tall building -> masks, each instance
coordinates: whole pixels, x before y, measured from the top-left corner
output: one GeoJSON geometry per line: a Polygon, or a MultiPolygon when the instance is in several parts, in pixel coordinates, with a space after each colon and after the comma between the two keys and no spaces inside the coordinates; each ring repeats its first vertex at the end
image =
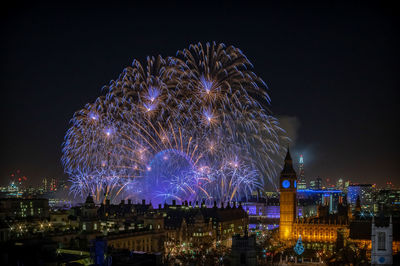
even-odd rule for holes
{"type": "Polygon", "coordinates": [[[315,178],[317,179],[311,181],[310,184],[310,188],[314,190],[318,190],[322,189],[322,179],[318,177],[319,178],[315,178]]]}
{"type": "Polygon", "coordinates": [[[289,149],[288,149],[283,169],[280,176],[280,223],[279,227],[280,237],[281,240],[287,240],[291,239],[292,235],[293,223],[296,217],[296,206],[297,200],[296,196],[297,192],[296,186],[297,178],[296,173],[293,167],[292,159],[290,155],[289,149]]]}
{"type": "Polygon", "coordinates": [[[42,181],[42,188],[44,192],[47,192],[48,186],[48,182],[47,178],[44,178],[42,181]]]}
{"type": "Polygon", "coordinates": [[[343,190],[344,190],[344,182],[342,178],[339,178],[336,183],[336,189],[343,190]]]}
{"type": "Polygon", "coordinates": [[[307,183],[305,178],[304,167],[303,155],[300,155],[299,164],[299,179],[297,187],[299,189],[306,189],[307,187],[307,183]]]}
{"type": "Polygon", "coordinates": [[[360,200],[360,202],[363,210],[368,211],[373,211],[373,194],[375,186],[371,184],[352,184],[348,186],[347,191],[347,199],[349,203],[353,206],[355,206],[358,197],[360,200]]]}

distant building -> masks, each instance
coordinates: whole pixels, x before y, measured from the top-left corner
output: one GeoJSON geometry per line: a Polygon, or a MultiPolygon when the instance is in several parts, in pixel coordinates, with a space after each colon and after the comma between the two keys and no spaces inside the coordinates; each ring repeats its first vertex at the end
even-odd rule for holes
{"type": "Polygon", "coordinates": [[[58,180],[55,178],[43,178],[41,188],[43,191],[44,192],[48,192],[57,191],[58,187],[58,180]]]}
{"type": "Polygon", "coordinates": [[[317,212],[317,206],[322,204],[323,205],[329,205],[329,212],[333,213],[337,212],[340,201],[343,201],[346,195],[340,190],[331,190],[321,189],[322,190],[313,189],[315,190],[308,189],[304,190],[297,190],[298,202],[298,212],[299,216],[304,217],[315,216],[317,212]]]}
{"type": "Polygon", "coordinates": [[[344,190],[344,186],[345,186],[344,182],[342,178],[339,178],[336,183],[336,189],[340,190],[344,190]]]}
{"type": "Polygon", "coordinates": [[[249,229],[254,230],[270,230],[275,228],[278,226],[279,222],[280,213],[279,198],[262,198],[252,197],[246,202],[242,203],[243,208],[247,213],[249,217],[249,229]]]}
{"type": "Polygon", "coordinates": [[[323,189],[322,188],[322,179],[318,177],[319,178],[317,178],[314,180],[310,181],[310,189],[317,190],[323,189]]]}
{"type": "Polygon", "coordinates": [[[0,218],[5,219],[3,218],[17,219],[15,220],[21,219],[25,219],[29,217],[34,218],[43,219],[49,217],[49,205],[47,199],[37,198],[28,199],[22,198],[4,198],[0,200],[0,218]]]}
{"type": "Polygon", "coordinates": [[[362,207],[362,210],[372,212],[373,210],[373,201],[374,185],[370,184],[352,184],[347,187],[347,200],[350,205],[354,207],[356,204],[357,199],[359,196],[362,207]]]}
{"type": "Polygon", "coordinates": [[[213,207],[207,208],[203,202],[200,207],[197,201],[194,207],[191,203],[186,201],[181,205],[177,205],[174,199],[172,205],[165,204],[163,208],[156,209],[165,217],[164,224],[168,242],[191,243],[200,244],[204,242],[208,243],[213,242],[217,242],[221,245],[228,247],[232,245],[232,236],[236,234],[241,233],[248,229],[248,215],[243,209],[241,204],[229,203],[225,206],[223,204],[218,208],[215,201],[213,207]]]}
{"type": "Polygon", "coordinates": [[[399,212],[400,210],[400,189],[381,189],[377,191],[376,191],[374,196],[373,207],[374,212],[377,213],[380,211],[382,211],[387,214],[390,214],[394,212],[399,212]]]}
{"type": "Polygon", "coordinates": [[[307,188],[307,184],[305,176],[304,168],[304,164],[303,155],[300,155],[299,164],[299,177],[297,187],[297,189],[305,189],[307,188]]]}

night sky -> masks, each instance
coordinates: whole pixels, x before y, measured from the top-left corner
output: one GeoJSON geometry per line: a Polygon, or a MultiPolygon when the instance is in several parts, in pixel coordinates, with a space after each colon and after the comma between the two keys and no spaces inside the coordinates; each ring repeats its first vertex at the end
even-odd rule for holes
{"type": "Polygon", "coordinates": [[[282,118],[283,124],[294,140],[292,147],[294,159],[303,152],[307,178],[326,177],[334,179],[341,177],[357,182],[385,184],[390,179],[400,186],[399,138],[400,134],[399,126],[399,10],[387,1],[349,3],[332,1],[320,3],[308,2],[302,5],[286,1],[260,6],[228,1],[198,2],[191,7],[186,1],[176,5],[166,0],[163,4],[133,5],[120,4],[104,5],[94,2],[90,4],[57,3],[28,4],[18,3],[1,9],[1,64],[0,68],[1,106],[1,153],[0,170],[1,184],[7,184],[10,174],[18,169],[34,183],[39,183],[43,177],[64,177],[60,158],[63,139],[73,113],[100,95],[102,86],[118,76],[135,58],[143,61],[147,55],[175,55],[176,51],[187,47],[191,43],[215,41],[239,47],[255,65],[255,71],[268,84],[272,101],[271,109],[274,115],[282,118]]]}

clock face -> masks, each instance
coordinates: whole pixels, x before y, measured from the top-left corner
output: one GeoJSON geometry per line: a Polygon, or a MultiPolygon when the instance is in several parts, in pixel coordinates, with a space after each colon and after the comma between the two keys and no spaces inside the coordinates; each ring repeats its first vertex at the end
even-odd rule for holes
{"type": "Polygon", "coordinates": [[[284,180],[282,183],[282,186],[285,188],[289,188],[290,186],[290,182],[288,180],[284,180]]]}
{"type": "Polygon", "coordinates": [[[379,263],[384,263],[385,262],[385,258],[384,257],[380,257],[379,259],[379,263]]]}

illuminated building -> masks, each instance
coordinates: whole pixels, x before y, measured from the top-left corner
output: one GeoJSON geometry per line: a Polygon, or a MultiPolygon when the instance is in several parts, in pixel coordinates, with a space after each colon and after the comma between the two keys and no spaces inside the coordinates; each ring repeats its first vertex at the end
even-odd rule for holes
{"type": "Polygon", "coordinates": [[[374,196],[373,207],[375,213],[377,213],[381,210],[388,215],[394,212],[399,212],[400,210],[400,190],[398,189],[381,189],[377,191],[376,192],[374,196]]]}
{"type": "Polygon", "coordinates": [[[310,181],[310,189],[319,190],[323,189],[322,188],[322,179],[318,177],[319,178],[317,178],[314,180],[310,181]]]}
{"type": "Polygon", "coordinates": [[[47,192],[48,188],[48,182],[47,178],[44,178],[42,181],[42,188],[44,192],[47,192]]]}
{"type": "Polygon", "coordinates": [[[296,190],[297,192],[296,185],[297,179],[295,170],[293,168],[292,159],[290,155],[289,149],[288,149],[284,164],[284,166],[280,176],[280,215],[279,232],[281,240],[287,240],[291,239],[292,235],[293,223],[296,217],[296,209],[297,205],[296,190]]]}
{"type": "Polygon", "coordinates": [[[392,182],[391,181],[387,181],[389,182],[386,182],[386,189],[394,189],[394,186],[392,182]]]}
{"type": "Polygon", "coordinates": [[[343,197],[342,191],[322,190],[296,190],[296,174],[293,169],[289,151],[288,152],[285,159],[284,168],[280,177],[280,217],[279,234],[282,241],[290,242],[299,239],[300,235],[307,248],[320,249],[322,244],[326,248],[332,249],[335,242],[338,236],[338,231],[347,233],[349,222],[349,208],[343,197]],[[299,197],[303,199],[311,195],[317,197],[317,214],[310,217],[298,218],[296,214],[297,200],[297,193],[299,193],[299,197]],[[338,197],[337,209],[334,213],[332,209],[334,194],[338,197]]]}
{"type": "Polygon", "coordinates": [[[246,202],[242,203],[243,209],[247,212],[249,219],[249,230],[270,230],[275,228],[278,226],[279,222],[280,213],[279,198],[262,198],[252,197],[246,202]]]}
{"type": "Polygon", "coordinates": [[[113,233],[107,234],[106,238],[108,246],[119,249],[125,249],[137,251],[150,252],[164,252],[164,243],[163,241],[165,237],[164,224],[164,218],[160,215],[154,212],[150,212],[144,216],[144,228],[142,229],[137,228],[136,230],[127,230],[124,232],[113,233]]]}
{"type": "Polygon", "coordinates": [[[317,211],[317,215],[313,217],[303,218],[297,218],[293,224],[293,234],[292,238],[295,239],[299,238],[300,235],[303,241],[309,246],[307,247],[312,247],[314,243],[323,243],[332,245],[337,239],[338,235],[338,231],[344,231],[346,235],[348,231],[349,219],[349,215],[348,206],[345,205],[345,203],[339,203],[338,208],[338,212],[332,215],[329,211],[329,202],[318,206],[317,211]]]}
{"type": "Polygon", "coordinates": [[[11,182],[7,187],[1,187],[0,192],[0,198],[6,198],[17,197],[21,197],[23,193],[19,186],[15,182],[11,182]]]}
{"type": "Polygon", "coordinates": [[[307,188],[307,184],[304,171],[304,166],[303,155],[300,155],[299,164],[299,178],[297,186],[297,189],[305,189],[307,188]]]}
{"type": "Polygon", "coordinates": [[[13,219],[26,219],[27,217],[43,219],[49,217],[49,205],[47,199],[35,198],[31,199],[17,198],[5,198],[0,200],[0,217],[7,217],[13,219]]]}
{"type": "Polygon", "coordinates": [[[198,244],[203,243],[217,242],[229,248],[232,243],[232,236],[236,234],[240,234],[247,230],[248,226],[248,215],[243,209],[240,203],[238,207],[236,203],[228,204],[225,208],[222,203],[219,209],[214,201],[214,207],[208,208],[203,202],[200,207],[196,201],[195,207],[186,201],[181,205],[177,205],[174,199],[172,205],[165,204],[163,208],[159,208],[157,211],[163,214],[165,219],[165,228],[168,242],[175,243],[175,242],[184,243],[194,243],[198,244]]]}
{"type": "Polygon", "coordinates": [[[84,205],[82,206],[81,210],[80,223],[80,227],[82,231],[91,232],[99,230],[100,227],[99,222],[98,213],[97,215],[98,208],[95,206],[93,198],[90,194],[86,200],[84,205]]]}
{"type": "Polygon", "coordinates": [[[347,201],[348,201],[350,205],[355,206],[358,197],[359,197],[361,202],[362,208],[365,211],[372,212],[373,210],[373,199],[374,185],[370,184],[352,184],[348,186],[347,191],[347,201]]]}
{"type": "Polygon", "coordinates": [[[337,182],[336,183],[336,189],[340,190],[344,190],[344,182],[342,178],[339,178],[337,182]]]}
{"type": "Polygon", "coordinates": [[[329,213],[333,213],[337,212],[339,202],[342,201],[346,194],[339,190],[316,190],[306,189],[304,190],[297,190],[298,202],[298,212],[299,216],[305,217],[314,216],[316,215],[317,206],[321,204],[325,205],[325,204],[329,203],[329,213]]]}
{"type": "Polygon", "coordinates": [[[44,192],[50,192],[57,191],[58,187],[58,182],[56,178],[44,178],[42,181],[42,188],[44,192]]]}

